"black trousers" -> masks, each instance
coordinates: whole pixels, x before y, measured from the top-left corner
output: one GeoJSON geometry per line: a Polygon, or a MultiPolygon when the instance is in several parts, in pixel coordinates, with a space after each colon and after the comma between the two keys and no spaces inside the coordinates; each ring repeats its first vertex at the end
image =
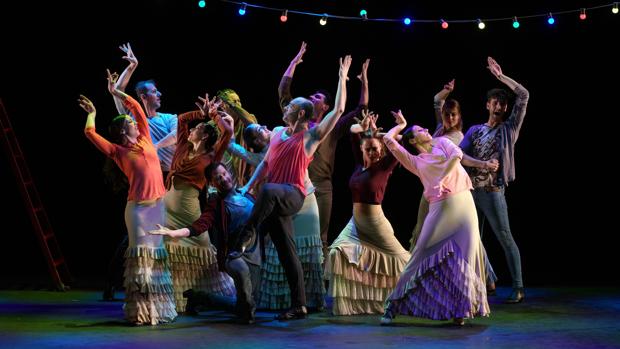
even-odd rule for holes
{"type": "Polygon", "coordinates": [[[304,196],[297,187],[287,184],[280,184],[268,183],[263,185],[250,217],[244,228],[243,234],[251,234],[257,232],[260,225],[262,232],[270,234],[271,239],[277,251],[280,262],[285,271],[291,292],[291,302],[293,307],[306,305],[304,276],[294,240],[293,217],[303,206],[304,196]]]}

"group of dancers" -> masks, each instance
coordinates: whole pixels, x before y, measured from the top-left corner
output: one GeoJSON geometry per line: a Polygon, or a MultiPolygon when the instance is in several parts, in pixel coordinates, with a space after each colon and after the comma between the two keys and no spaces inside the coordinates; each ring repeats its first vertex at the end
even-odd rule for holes
{"type": "Polygon", "coordinates": [[[487,296],[495,293],[496,278],[480,239],[486,218],[505,252],[512,279],[513,292],[505,302],[518,303],[525,299],[519,250],[511,234],[504,191],[515,177],[514,148],[524,118],[529,95],[527,89],[504,74],[498,62],[488,57],[488,70],[517,96],[509,112],[510,93],[503,89],[492,89],[487,95],[488,122],[473,126],[463,136],[460,103],[448,97],[456,85],[453,79],[434,98],[437,127],[433,134],[417,124],[407,128],[407,122],[401,111],[393,112],[394,126],[386,133],[376,125],[378,116],[369,110],[368,68],[371,60],[364,61],[359,76],[361,91],[358,107],[345,114],[348,75],[352,60],[350,56],[341,57],[335,98],[323,89],[308,97],[292,98],[291,87],[296,68],[302,62],[307,46],[303,43],[286,70],[278,88],[283,125],[270,130],[243,108],[237,93],[229,88],[218,92],[216,97],[199,97],[196,110],[178,115],[159,113],[162,95],[152,80],[136,83],[136,100],[124,91],[139,63],[129,44],[120,46],[129,64],[119,77],[108,71],[108,89],[120,114],[111,121],[107,138],[102,137],[95,128],[96,108],[88,98],[80,95],[79,104],[87,113],[85,136],[123,172],[129,184],[125,217],[128,236],[124,257],[125,319],[136,325],[172,322],[179,313],[195,313],[203,307],[227,307],[236,313],[238,323],[254,324],[256,309],[280,310],[277,320],[304,319],[309,310],[323,311],[326,295],[333,299],[331,311],[334,315],[382,314],[381,324],[388,325],[399,314],[464,324],[464,319],[490,314],[487,296]],[[381,206],[389,178],[399,163],[419,178],[424,188],[409,251],[397,240],[381,206]],[[332,204],[332,178],[337,140],[349,133],[356,165],[349,181],[353,202],[352,218],[330,246],[327,235],[332,204]],[[207,192],[206,204],[201,208],[200,192],[207,192]]]}

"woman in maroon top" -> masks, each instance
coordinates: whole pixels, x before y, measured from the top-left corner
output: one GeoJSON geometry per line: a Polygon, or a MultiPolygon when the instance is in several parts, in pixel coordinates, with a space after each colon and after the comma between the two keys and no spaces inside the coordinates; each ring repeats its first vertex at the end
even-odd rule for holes
{"type": "MultiPolygon", "coordinates": [[[[166,227],[173,229],[185,228],[201,216],[199,196],[206,183],[204,171],[209,164],[221,161],[224,152],[227,148],[233,132],[233,119],[227,114],[217,110],[220,104],[208,99],[208,95],[197,103],[199,110],[181,114],[178,119],[177,146],[166,182],[165,204],[166,208],[166,227]],[[206,114],[212,119],[220,130],[221,135],[219,139],[216,129],[212,122],[205,122],[206,114]]],[[[180,313],[185,311],[187,299],[183,297],[183,291],[190,289],[230,296],[235,295],[234,281],[226,274],[219,271],[216,260],[216,252],[209,239],[209,234],[202,234],[196,237],[178,238],[165,237],[164,241],[168,251],[176,302],[176,310],[180,313]]]]}
{"type": "Polygon", "coordinates": [[[391,154],[387,153],[381,139],[377,137],[377,130],[374,124],[376,117],[371,113],[364,112],[361,125],[352,125],[353,152],[356,162],[356,167],[349,183],[353,198],[353,217],[331,246],[325,269],[326,278],[330,280],[328,293],[333,299],[333,315],[371,314],[383,312],[383,303],[394,287],[410,256],[396,238],[392,226],[383,214],[381,204],[389,177],[398,162],[391,154]]]}

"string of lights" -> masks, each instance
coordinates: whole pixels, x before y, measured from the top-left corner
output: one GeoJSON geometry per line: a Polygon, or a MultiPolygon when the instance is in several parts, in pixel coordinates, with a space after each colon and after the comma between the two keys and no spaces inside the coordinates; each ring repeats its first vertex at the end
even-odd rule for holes
{"type": "MultiPolygon", "coordinates": [[[[549,25],[554,25],[556,21],[556,17],[562,15],[569,15],[573,14],[578,15],[579,20],[586,20],[588,12],[606,9],[610,9],[611,14],[618,14],[619,10],[619,3],[615,2],[596,6],[579,8],[575,9],[547,12],[525,15],[505,17],[489,18],[457,19],[420,19],[411,17],[393,18],[374,18],[370,17],[366,9],[360,9],[359,16],[347,16],[324,13],[310,12],[284,8],[278,8],[231,0],[208,0],[209,1],[217,1],[227,3],[238,7],[237,13],[242,16],[248,12],[248,9],[256,9],[280,13],[280,21],[284,23],[288,21],[289,14],[311,16],[319,18],[319,23],[323,26],[327,24],[328,19],[364,21],[383,22],[400,22],[407,26],[415,23],[436,24],[440,25],[442,29],[448,29],[450,24],[475,24],[481,30],[486,29],[486,23],[497,22],[511,22],[513,28],[518,29],[521,25],[521,20],[528,19],[544,18],[549,25]]],[[[205,8],[207,5],[207,0],[201,0],[197,2],[200,8],[205,8]]]]}

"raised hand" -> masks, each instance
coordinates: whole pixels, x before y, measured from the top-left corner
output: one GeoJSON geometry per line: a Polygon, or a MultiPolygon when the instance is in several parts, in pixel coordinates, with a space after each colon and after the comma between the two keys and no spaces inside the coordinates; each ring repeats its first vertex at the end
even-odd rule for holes
{"type": "Polygon", "coordinates": [[[130,66],[134,66],[134,67],[138,65],[138,61],[133,52],[129,43],[119,46],[119,47],[126,55],[122,57],[124,59],[128,61],[130,65],[130,66]]]}
{"type": "Polygon", "coordinates": [[[488,57],[487,60],[488,65],[487,67],[494,76],[499,79],[503,74],[502,75],[502,70],[500,66],[492,57],[488,57]]]}
{"type": "Polygon", "coordinates": [[[215,96],[210,100],[207,92],[204,98],[198,97],[199,101],[195,102],[195,104],[200,110],[203,116],[208,116],[212,118],[217,117],[217,109],[222,105],[223,101],[215,96]]]}
{"type": "Polygon", "coordinates": [[[106,69],[107,75],[108,86],[108,90],[111,94],[115,94],[117,92],[116,83],[119,77],[117,73],[111,73],[109,69],[106,69]]]}
{"type": "Polygon", "coordinates": [[[448,91],[451,92],[454,90],[455,83],[455,79],[452,79],[452,80],[445,84],[443,88],[448,91]]]}
{"type": "Polygon", "coordinates": [[[291,62],[291,64],[293,64],[298,65],[298,64],[303,62],[303,58],[302,60],[304,53],[305,53],[307,44],[306,43],[302,41],[302,43],[299,51],[296,56],[295,56],[291,62]]]}
{"type": "Polygon", "coordinates": [[[94,104],[86,97],[82,95],[80,95],[78,101],[79,104],[81,108],[85,110],[88,114],[97,112],[96,111],[94,104]]]}
{"type": "Polygon", "coordinates": [[[346,55],[344,58],[340,58],[340,65],[339,76],[348,80],[348,73],[351,65],[352,59],[350,55],[346,55]]]}
{"type": "Polygon", "coordinates": [[[370,61],[370,59],[366,59],[364,63],[362,64],[362,68],[361,73],[356,77],[363,83],[368,83],[367,71],[370,61]]]}
{"type": "Polygon", "coordinates": [[[402,113],[401,110],[398,110],[398,112],[391,111],[391,113],[394,117],[395,119],[395,123],[403,128],[407,125],[407,122],[402,113]]]}

